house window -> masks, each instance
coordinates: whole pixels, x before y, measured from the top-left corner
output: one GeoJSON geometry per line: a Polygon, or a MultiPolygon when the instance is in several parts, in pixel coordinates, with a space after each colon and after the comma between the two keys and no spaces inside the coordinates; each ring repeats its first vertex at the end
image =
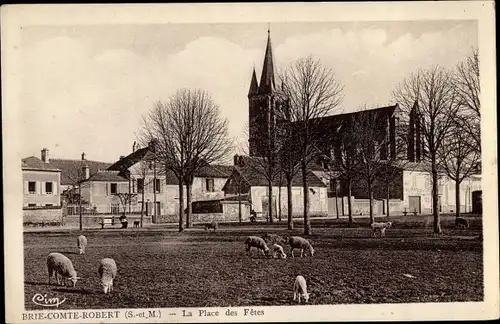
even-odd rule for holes
{"type": "Polygon", "coordinates": [[[209,192],[214,192],[214,179],[206,179],[206,191],[209,192]]]}
{"type": "Polygon", "coordinates": [[[36,182],[34,181],[29,181],[28,184],[28,192],[31,194],[35,194],[36,192],[36,182]]]}
{"type": "Polygon", "coordinates": [[[143,193],[144,187],[144,180],[143,178],[139,178],[138,180],[137,178],[137,190],[139,193],[143,193]]]}
{"type": "Polygon", "coordinates": [[[156,193],[160,193],[161,191],[161,179],[155,179],[154,184],[154,190],[156,193]]]}
{"type": "Polygon", "coordinates": [[[46,182],[45,185],[45,192],[48,194],[52,194],[53,192],[53,186],[52,182],[46,182]]]}
{"type": "Polygon", "coordinates": [[[111,194],[116,194],[117,192],[117,183],[111,183],[111,194]]]}
{"type": "Polygon", "coordinates": [[[29,202],[28,207],[36,207],[36,203],[30,203],[29,202]]]}

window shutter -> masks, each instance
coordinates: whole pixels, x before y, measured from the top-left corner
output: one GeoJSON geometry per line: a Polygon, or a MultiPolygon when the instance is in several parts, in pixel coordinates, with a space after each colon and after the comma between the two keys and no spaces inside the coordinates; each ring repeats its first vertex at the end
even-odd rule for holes
{"type": "Polygon", "coordinates": [[[42,194],[46,194],[46,182],[40,182],[41,184],[41,192],[42,194]]]}
{"type": "Polygon", "coordinates": [[[38,182],[37,180],[35,187],[36,187],[36,192],[37,194],[41,194],[42,188],[41,189],[42,185],[42,182],[38,182]]]}
{"type": "Polygon", "coordinates": [[[29,183],[28,181],[24,181],[24,193],[27,194],[29,193],[29,183]]]}
{"type": "Polygon", "coordinates": [[[57,186],[57,182],[52,182],[52,187],[53,195],[57,195],[57,190],[58,190],[57,186]]]}
{"type": "Polygon", "coordinates": [[[109,195],[108,184],[109,183],[105,183],[106,193],[106,195],[109,195]]]}

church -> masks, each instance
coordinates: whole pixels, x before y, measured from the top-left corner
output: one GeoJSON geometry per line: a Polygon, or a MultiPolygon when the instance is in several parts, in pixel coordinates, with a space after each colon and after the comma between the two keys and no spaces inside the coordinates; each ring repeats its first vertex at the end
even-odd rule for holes
{"type": "MultiPolygon", "coordinates": [[[[432,212],[431,182],[428,162],[424,160],[424,144],[419,124],[420,119],[417,104],[406,117],[397,104],[395,105],[348,113],[325,116],[315,121],[316,131],[329,136],[323,136],[317,146],[321,148],[321,156],[327,156],[330,161],[341,158],[340,148],[343,144],[339,135],[339,130],[352,124],[353,120],[364,114],[376,115],[374,145],[379,145],[377,152],[380,156],[380,161],[390,160],[402,166],[388,187],[381,178],[373,184],[374,214],[382,215],[387,213],[387,207],[394,214],[428,214],[432,212]]],[[[259,82],[254,68],[252,73],[248,95],[249,107],[249,156],[254,157],[262,157],[272,150],[274,143],[274,137],[282,123],[287,121],[281,112],[286,111],[287,101],[276,82],[275,70],[270,30],[268,31],[264,60],[259,82]]],[[[318,158],[309,169],[328,186],[328,214],[346,215],[348,194],[345,181],[335,178],[335,173],[327,169],[324,159],[318,158]]],[[[462,203],[460,207],[463,212],[472,212],[478,204],[471,198],[480,196],[480,173],[463,182],[461,187],[462,203]]],[[[352,183],[351,194],[354,214],[367,214],[369,209],[367,188],[363,180],[357,179],[352,183]]],[[[440,179],[440,211],[448,213],[455,209],[454,182],[444,176],[440,179]]]]}

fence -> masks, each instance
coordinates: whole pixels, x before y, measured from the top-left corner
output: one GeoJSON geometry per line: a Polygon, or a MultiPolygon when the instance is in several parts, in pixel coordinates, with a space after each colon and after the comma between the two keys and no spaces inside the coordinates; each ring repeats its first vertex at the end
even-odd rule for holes
{"type": "MultiPolygon", "coordinates": [[[[115,206],[113,205],[106,208],[99,208],[98,210],[96,206],[85,205],[81,205],[82,215],[121,215],[124,211],[123,207],[117,205],[115,206]]],[[[65,208],[65,215],[69,216],[73,216],[80,215],[80,205],[68,205],[63,208],[65,208]]],[[[128,215],[141,215],[141,205],[136,205],[134,206],[126,206],[125,213],[128,215]]],[[[143,212],[144,216],[147,210],[144,207],[143,212]]]]}

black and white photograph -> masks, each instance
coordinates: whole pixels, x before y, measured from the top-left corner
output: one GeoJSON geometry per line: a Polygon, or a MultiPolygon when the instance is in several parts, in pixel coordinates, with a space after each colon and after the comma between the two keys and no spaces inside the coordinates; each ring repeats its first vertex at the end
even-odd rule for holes
{"type": "Polygon", "coordinates": [[[82,322],[199,322],[415,319],[493,319],[499,317],[495,59],[493,1],[429,2],[416,3],[228,4],[101,5],[12,5],[2,7],[2,65],[5,258],[7,321],[11,323],[82,322]]]}

